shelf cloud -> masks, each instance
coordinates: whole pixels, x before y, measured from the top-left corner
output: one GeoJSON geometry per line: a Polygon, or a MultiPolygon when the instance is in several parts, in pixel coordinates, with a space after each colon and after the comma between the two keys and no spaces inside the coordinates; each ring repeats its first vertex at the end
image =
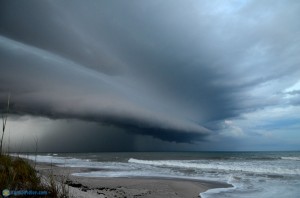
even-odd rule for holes
{"type": "Polygon", "coordinates": [[[45,117],[55,120],[70,119],[116,127],[134,135],[150,136],[167,142],[186,143],[208,142],[213,137],[220,136],[232,128],[240,130],[247,134],[245,127],[230,125],[230,129],[221,123],[237,123],[228,120],[241,119],[248,113],[257,112],[263,109],[284,106],[299,106],[299,99],[300,53],[299,19],[300,4],[295,1],[234,1],[229,2],[217,1],[148,1],[67,1],[0,1],[0,88],[1,110],[5,105],[5,99],[10,91],[12,98],[12,113],[21,116],[45,117]]]}

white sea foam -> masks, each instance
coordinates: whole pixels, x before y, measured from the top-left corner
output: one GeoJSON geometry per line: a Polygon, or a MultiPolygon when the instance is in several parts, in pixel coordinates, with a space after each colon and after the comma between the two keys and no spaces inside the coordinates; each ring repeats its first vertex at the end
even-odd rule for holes
{"type": "Polygon", "coordinates": [[[39,162],[49,163],[60,164],[74,164],[83,162],[84,160],[76,158],[66,157],[62,157],[47,155],[25,155],[21,154],[21,155],[16,154],[12,154],[10,155],[15,156],[27,159],[32,160],[39,162]]]}
{"type": "Polygon", "coordinates": [[[287,160],[300,161],[300,157],[281,157],[282,160],[287,160]]]}
{"type": "MultiPolygon", "coordinates": [[[[122,170],[116,170],[112,171],[93,171],[89,172],[73,173],[72,175],[76,176],[89,177],[163,177],[170,178],[175,177],[161,172],[159,173],[155,173],[154,171],[148,170],[132,170],[128,171],[122,170]]],[[[179,176],[178,176],[175,178],[184,178],[179,176]]]]}
{"type": "MultiPolygon", "coordinates": [[[[181,168],[196,170],[208,170],[222,172],[241,172],[258,174],[293,175],[300,175],[300,168],[296,167],[286,166],[286,164],[279,166],[278,164],[274,165],[271,163],[267,163],[264,161],[249,162],[239,161],[231,161],[233,162],[218,160],[212,160],[214,161],[206,160],[142,160],[138,159],[130,158],[127,165],[123,163],[115,162],[117,163],[112,162],[108,163],[93,162],[89,159],[82,159],[70,157],[62,157],[50,155],[17,155],[20,157],[25,158],[39,162],[43,162],[56,164],[60,166],[79,167],[99,168],[103,168],[103,167],[112,169],[113,167],[121,169],[127,170],[130,165],[134,168],[139,168],[139,166],[134,166],[134,164],[141,165],[144,169],[146,165],[158,167],[181,168]]],[[[281,160],[287,160],[300,161],[300,157],[282,157],[281,160]]]]}
{"type": "Polygon", "coordinates": [[[226,188],[216,188],[210,189],[206,191],[199,194],[201,198],[208,198],[208,197],[213,195],[222,193],[223,192],[229,192],[235,190],[237,187],[237,185],[233,182],[234,178],[231,174],[227,180],[227,183],[232,185],[232,187],[226,188]]]}
{"type": "Polygon", "coordinates": [[[236,189],[236,186],[232,186],[234,187],[224,188],[213,188],[199,194],[201,198],[208,198],[208,197],[213,195],[222,193],[223,192],[228,192],[232,191],[236,189]]]}
{"type": "Polygon", "coordinates": [[[255,163],[246,162],[248,163],[242,162],[235,162],[237,161],[229,162],[220,161],[196,160],[198,161],[192,160],[154,160],[141,160],[132,158],[127,161],[130,163],[144,164],[147,165],[173,167],[192,169],[206,170],[225,171],[245,172],[249,173],[262,174],[269,174],[292,175],[300,175],[300,169],[298,168],[292,169],[283,167],[273,166],[269,163],[263,163],[260,161],[255,163]]]}

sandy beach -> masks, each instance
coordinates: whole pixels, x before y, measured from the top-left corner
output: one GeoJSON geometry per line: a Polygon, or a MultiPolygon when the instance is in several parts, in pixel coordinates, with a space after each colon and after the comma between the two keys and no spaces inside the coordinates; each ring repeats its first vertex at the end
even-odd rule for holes
{"type": "Polygon", "coordinates": [[[198,194],[212,188],[218,188],[231,187],[228,184],[215,182],[194,180],[190,180],[169,178],[144,178],[140,177],[128,178],[115,178],[83,177],[73,176],[72,173],[95,171],[101,171],[101,169],[78,168],[60,167],[46,163],[37,163],[36,168],[40,174],[46,176],[52,173],[58,182],[64,178],[64,183],[68,184],[69,192],[71,197],[76,197],[89,198],[93,197],[108,198],[135,198],[139,197],[150,198],[195,198],[200,197],[198,194]]]}

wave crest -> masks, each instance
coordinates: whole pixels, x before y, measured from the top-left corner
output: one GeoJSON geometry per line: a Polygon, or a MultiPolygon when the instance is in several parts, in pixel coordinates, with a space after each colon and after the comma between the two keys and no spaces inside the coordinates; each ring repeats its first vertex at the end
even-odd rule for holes
{"type": "Polygon", "coordinates": [[[128,163],[132,163],[148,165],[155,166],[163,167],[184,168],[198,170],[214,170],[226,172],[237,172],[235,171],[242,172],[258,174],[262,174],[285,175],[300,175],[300,169],[290,169],[282,167],[274,166],[271,164],[261,164],[245,162],[241,161],[237,162],[238,161],[232,162],[217,161],[197,160],[180,160],[182,161],[174,160],[143,160],[131,158],[128,161],[128,163]]]}

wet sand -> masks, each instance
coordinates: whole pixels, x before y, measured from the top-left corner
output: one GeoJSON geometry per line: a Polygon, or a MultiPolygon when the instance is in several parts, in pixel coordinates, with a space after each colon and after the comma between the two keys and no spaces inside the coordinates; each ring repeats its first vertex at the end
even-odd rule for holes
{"type": "Polygon", "coordinates": [[[69,191],[71,197],[77,197],[88,198],[92,197],[109,198],[136,198],[140,197],[147,198],[198,198],[200,193],[212,188],[221,188],[230,187],[232,186],[225,183],[197,180],[166,178],[147,178],[143,177],[121,178],[86,177],[73,176],[72,173],[95,171],[106,171],[99,169],[79,168],[60,167],[45,163],[38,163],[36,167],[39,173],[47,178],[49,174],[53,174],[57,181],[62,182],[68,185],[69,191]]]}

